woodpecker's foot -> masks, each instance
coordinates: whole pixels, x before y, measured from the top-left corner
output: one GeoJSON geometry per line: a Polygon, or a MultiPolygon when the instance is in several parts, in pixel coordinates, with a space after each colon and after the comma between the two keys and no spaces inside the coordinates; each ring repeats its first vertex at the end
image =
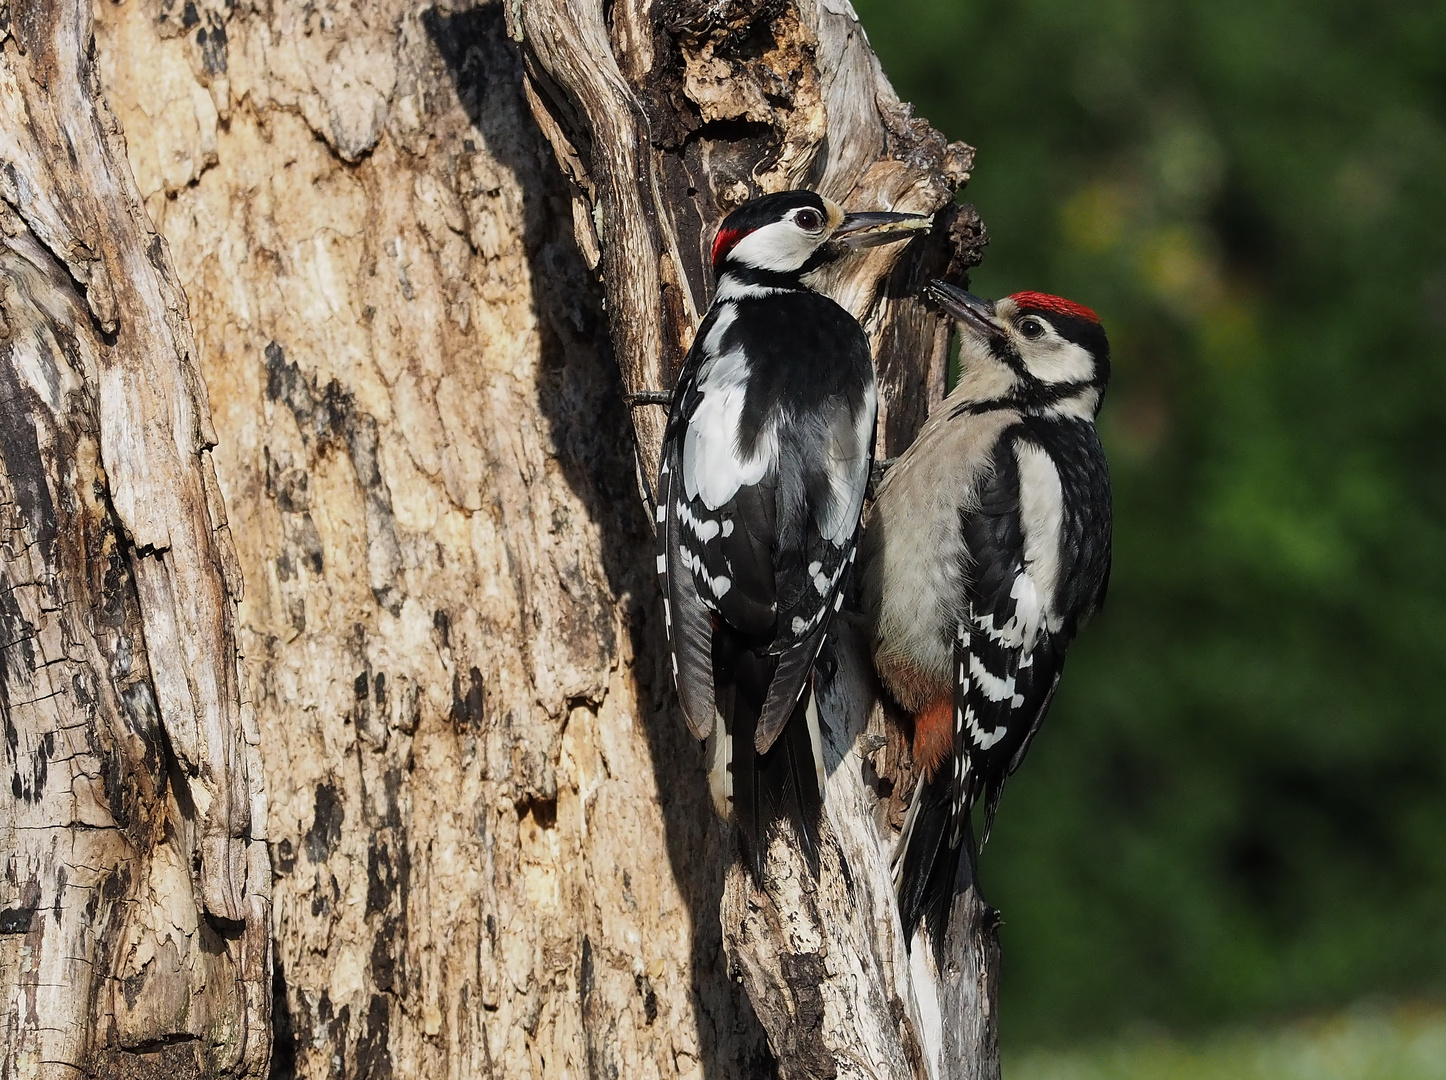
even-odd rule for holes
{"type": "Polygon", "coordinates": [[[660,405],[667,406],[671,404],[672,394],[666,391],[643,390],[632,394],[624,394],[625,403],[630,407],[634,407],[650,405],[660,405]]]}
{"type": "Polygon", "coordinates": [[[873,498],[876,494],[877,488],[882,481],[887,470],[895,464],[897,457],[873,461],[871,466],[869,479],[866,493],[869,498],[873,498]]]}

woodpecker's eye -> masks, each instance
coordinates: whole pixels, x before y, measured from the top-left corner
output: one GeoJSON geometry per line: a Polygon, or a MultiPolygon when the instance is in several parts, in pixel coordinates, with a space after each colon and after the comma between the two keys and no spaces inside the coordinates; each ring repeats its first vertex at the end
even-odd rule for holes
{"type": "Polygon", "coordinates": [[[1033,340],[1037,339],[1045,333],[1045,327],[1041,321],[1033,317],[1027,317],[1019,322],[1018,327],[1019,331],[1026,339],[1033,340]]]}
{"type": "Polygon", "coordinates": [[[794,217],[794,221],[797,226],[807,232],[817,232],[823,228],[823,217],[817,210],[805,208],[797,212],[794,217]]]}

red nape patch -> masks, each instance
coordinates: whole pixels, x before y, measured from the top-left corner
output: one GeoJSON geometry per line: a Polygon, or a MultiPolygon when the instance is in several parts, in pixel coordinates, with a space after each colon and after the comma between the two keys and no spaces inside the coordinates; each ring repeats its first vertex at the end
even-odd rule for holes
{"type": "Polygon", "coordinates": [[[711,255],[711,262],[715,267],[727,254],[746,234],[746,230],[726,229],[719,229],[713,244],[711,255]]]}
{"type": "Polygon", "coordinates": [[[1048,313],[1077,317],[1099,324],[1101,320],[1095,312],[1089,308],[1069,300],[1053,295],[1036,292],[1027,291],[1013,294],[1007,298],[1016,303],[1022,309],[1026,308],[1048,313]]]}

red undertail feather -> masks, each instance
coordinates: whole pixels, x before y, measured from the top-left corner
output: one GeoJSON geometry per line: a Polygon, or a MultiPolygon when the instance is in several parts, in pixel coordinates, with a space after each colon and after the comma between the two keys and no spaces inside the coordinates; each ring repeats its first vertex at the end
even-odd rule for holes
{"type": "Polygon", "coordinates": [[[912,742],[912,751],[915,765],[921,777],[925,779],[931,778],[938,768],[946,762],[953,749],[953,696],[943,696],[929,704],[914,717],[914,728],[912,742]]]}

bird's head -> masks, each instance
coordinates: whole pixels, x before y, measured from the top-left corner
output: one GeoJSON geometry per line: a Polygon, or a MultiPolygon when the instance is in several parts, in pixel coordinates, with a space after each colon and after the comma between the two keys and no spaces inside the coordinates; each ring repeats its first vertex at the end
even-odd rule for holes
{"type": "Polygon", "coordinates": [[[716,276],[732,270],[798,276],[850,250],[892,242],[929,227],[932,219],[922,215],[889,212],[849,213],[833,201],[811,191],[797,190],[762,196],[740,206],[724,219],[714,240],[711,259],[716,276]]]}
{"type": "Polygon", "coordinates": [[[1110,353],[1108,339],[1098,316],[1091,309],[1063,298],[1036,292],[1018,292],[997,301],[984,300],[955,286],[937,280],[930,283],[927,291],[960,326],[961,388],[972,399],[1014,399],[1027,406],[1047,407],[1071,401],[1082,405],[1093,417],[1110,377],[1110,353]]]}

